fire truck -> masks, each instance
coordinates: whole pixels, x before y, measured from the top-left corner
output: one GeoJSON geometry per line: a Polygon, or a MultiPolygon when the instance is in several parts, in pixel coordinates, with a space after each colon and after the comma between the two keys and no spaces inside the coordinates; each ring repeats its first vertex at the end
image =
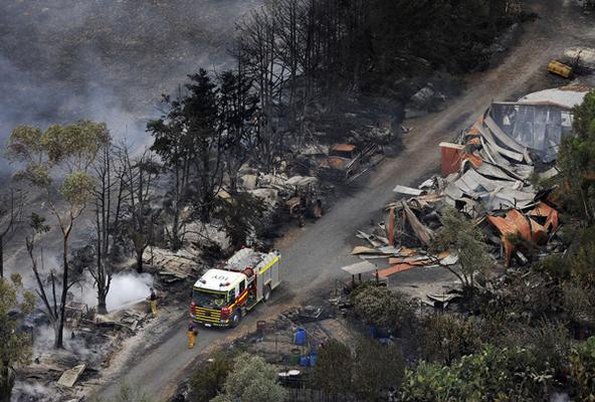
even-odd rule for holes
{"type": "Polygon", "coordinates": [[[190,308],[190,315],[193,320],[208,327],[214,326],[221,327],[236,327],[240,322],[243,316],[253,309],[260,301],[268,301],[271,293],[280,283],[280,277],[281,255],[277,250],[267,253],[258,252],[251,248],[243,248],[226,261],[221,268],[209,269],[193,286],[190,308]]]}

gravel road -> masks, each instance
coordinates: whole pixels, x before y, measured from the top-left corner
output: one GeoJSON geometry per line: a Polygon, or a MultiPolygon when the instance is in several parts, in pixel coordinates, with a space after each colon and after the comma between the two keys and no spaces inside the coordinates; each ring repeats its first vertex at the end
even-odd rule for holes
{"type": "MultiPolygon", "coordinates": [[[[248,330],[254,329],[256,320],[274,317],[282,308],[292,303],[307,302],[317,291],[333,285],[334,279],[343,277],[338,267],[356,261],[350,254],[350,243],[356,229],[366,227],[372,219],[379,220],[381,207],[392,198],[392,189],[397,184],[414,185],[437,169],[439,158],[438,143],[451,138],[474,121],[492,101],[514,99],[529,91],[560,85],[564,83],[547,75],[544,70],[549,59],[558,55],[564,47],[592,43],[594,30],[592,17],[581,16],[571,2],[558,0],[534,1],[534,9],[540,14],[540,18],[525,25],[523,34],[517,46],[511,50],[499,66],[486,72],[472,75],[467,80],[467,90],[459,97],[451,101],[447,110],[405,123],[415,128],[404,140],[405,150],[398,157],[386,160],[376,171],[361,180],[358,190],[338,201],[328,213],[317,223],[292,232],[278,244],[284,256],[285,284],[274,296],[271,303],[259,307],[256,312],[245,319],[240,328],[234,331],[200,330],[198,349],[189,352],[185,347],[185,317],[181,318],[165,335],[157,347],[132,359],[119,374],[112,378],[118,378],[99,390],[98,395],[108,400],[118,392],[121,380],[140,385],[147,394],[161,401],[174,391],[177,383],[192,367],[199,352],[208,346],[225,343],[248,330]]],[[[412,282],[426,278],[432,271],[413,270],[403,274],[402,280],[412,282]]]]}

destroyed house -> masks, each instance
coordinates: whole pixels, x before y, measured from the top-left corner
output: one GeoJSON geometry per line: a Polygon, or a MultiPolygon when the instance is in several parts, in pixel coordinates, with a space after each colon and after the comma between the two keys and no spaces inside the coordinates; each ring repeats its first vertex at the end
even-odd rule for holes
{"type": "Polygon", "coordinates": [[[388,211],[385,227],[390,246],[405,246],[425,249],[440,226],[440,209],[449,204],[473,219],[487,231],[487,239],[499,239],[502,259],[507,266],[515,255],[521,260],[526,260],[519,252],[518,243],[541,245],[548,243],[555,234],[559,226],[558,212],[550,197],[551,190],[537,190],[528,179],[533,176],[545,179],[552,178],[559,173],[555,166],[558,150],[564,136],[571,134],[573,107],[581,103],[589,88],[577,86],[546,90],[527,95],[516,102],[494,102],[469,129],[463,132],[457,143],[440,143],[442,177],[435,177],[414,188],[399,185],[393,190],[404,199],[386,206],[388,211]]]}

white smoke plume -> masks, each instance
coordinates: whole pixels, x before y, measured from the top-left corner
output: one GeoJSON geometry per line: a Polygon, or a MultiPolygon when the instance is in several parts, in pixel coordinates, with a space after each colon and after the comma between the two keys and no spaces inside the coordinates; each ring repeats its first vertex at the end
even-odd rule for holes
{"type": "MultiPolygon", "coordinates": [[[[152,276],[148,274],[127,273],[115,275],[112,279],[110,290],[106,302],[108,311],[112,312],[130,307],[134,304],[144,300],[149,296],[149,290],[153,283],[152,276]]],[[[89,281],[81,288],[75,288],[72,290],[77,301],[81,301],[91,307],[97,306],[97,291],[89,281]]]]}

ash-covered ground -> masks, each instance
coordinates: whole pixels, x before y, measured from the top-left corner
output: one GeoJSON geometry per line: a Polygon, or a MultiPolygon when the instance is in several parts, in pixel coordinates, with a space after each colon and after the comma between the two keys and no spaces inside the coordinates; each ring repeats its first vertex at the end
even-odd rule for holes
{"type": "Polygon", "coordinates": [[[0,2],[0,136],[0,140],[4,140],[16,124],[35,124],[43,127],[54,122],[67,122],[83,118],[106,121],[115,136],[128,138],[140,144],[147,142],[144,130],[146,119],[159,113],[156,106],[162,93],[175,91],[178,84],[184,81],[186,75],[201,67],[209,69],[221,67],[231,62],[227,47],[234,34],[236,22],[244,15],[261,4],[263,0],[50,0],[13,0],[0,2]]]}

